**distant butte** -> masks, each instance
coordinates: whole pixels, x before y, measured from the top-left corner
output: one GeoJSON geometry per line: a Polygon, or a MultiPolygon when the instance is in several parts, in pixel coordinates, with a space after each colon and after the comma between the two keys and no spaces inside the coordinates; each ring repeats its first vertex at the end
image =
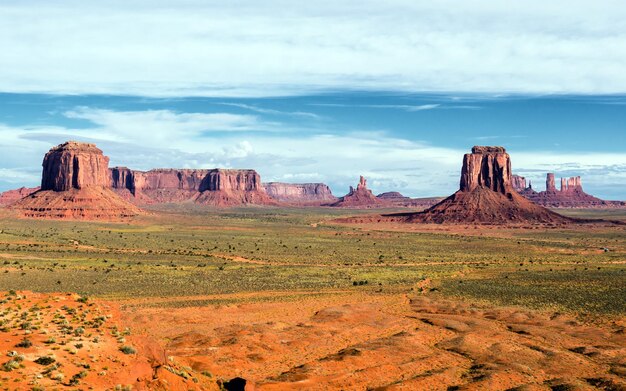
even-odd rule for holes
{"type": "Polygon", "coordinates": [[[390,204],[384,200],[376,197],[367,187],[367,180],[361,175],[356,190],[350,185],[349,193],[342,197],[336,202],[330,205],[334,207],[362,208],[381,207],[390,204]]]}
{"type": "Polygon", "coordinates": [[[299,206],[314,205],[322,205],[336,202],[339,199],[333,195],[331,190],[325,183],[291,183],[270,182],[261,184],[268,195],[277,201],[299,206]]]}
{"type": "Polygon", "coordinates": [[[626,204],[620,201],[606,201],[593,196],[587,193],[583,190],[581,177],[579,176],[560,179],[560,189],[556,188],[555,173],[547,173],[546,178],[546,191],[536,192],[529,183],[527,187],[525,178],[514,175],[515,181],[515,189],[523,196],[535,203],[546,207],[559,208],[593,208],[622,207],[626,204]]]}

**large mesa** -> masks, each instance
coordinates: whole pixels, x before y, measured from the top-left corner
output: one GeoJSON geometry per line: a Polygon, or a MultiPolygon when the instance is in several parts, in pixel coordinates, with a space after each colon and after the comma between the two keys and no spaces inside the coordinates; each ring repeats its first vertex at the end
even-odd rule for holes
{"type": "Polygon", "coordinates": [[[191,202],[216,206],[232,206],[250,204],[271,205],[276,203],[265,192],[261,185],[260,175],[255,170],[245,169],[155,169],[148,171],[141,171],[131,170],[125,167],[115,167],[110,170],[110,183],[112,188],[123,197],[139,204],[191,202]]]}
{"type": "Polygon", "coordinates": [[[93,144],[69,141],[50,149],[44,156],[41,186],[40,190],[28,195],[12,205],[13,209],[17,210],[26,217],[45,218],[108,219],[116,219],[134,216],[141,212],[138,208],[122,199],[109,189],[108,158],[93,144]]]}

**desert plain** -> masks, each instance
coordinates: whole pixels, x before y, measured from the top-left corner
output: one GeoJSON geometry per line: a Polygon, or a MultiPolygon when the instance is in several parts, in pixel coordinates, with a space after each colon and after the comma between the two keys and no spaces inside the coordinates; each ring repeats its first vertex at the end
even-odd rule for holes
{"type": "MultiPolygon", "coordinates": [[[[119,222],[17,219],[14,210],[0,209],[0,285],[5,290],[0,307],[2,327],[0,389],[242,389],[272,390],[297,389],[393,390],[397,389],[622,390],[626,383],[626,224],[515,225],[405,224],[390,222],[345,223],[343,217],[371,216],[372,210],[259,206],[217,209],[188,204],[147,206],[145,214],[119,222]],[[42,365],[33,363],[41,357],[54,357],[42,365]]],[[[625,209],[558,210],[577,218],[607,218],[626,223],[625,209]]]]}

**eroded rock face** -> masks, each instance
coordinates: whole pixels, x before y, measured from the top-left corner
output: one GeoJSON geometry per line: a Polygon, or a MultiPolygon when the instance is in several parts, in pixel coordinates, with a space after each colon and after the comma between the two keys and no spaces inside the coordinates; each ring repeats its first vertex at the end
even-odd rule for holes
{"type": "Polygon", "coordinates": [[[45,156],[43,162],[43,169],[41,190],[64,191],[72,189],[80,189],[95,186],[105,187],[109,185],[108,170],[109,158],[103,155],[103,152],[93,144],[69,141],[52,148],[45,156]]]}
{"type": "Polygon", "coordinates": [[[468,192],[480,187],[486,188],[504,194],[511,181],[511,165],[509,156],[503,147],[479,146],[473,146],[471,154],[464,155],[460,184],[460,191],[468,192]]]}
{"type": "Polygon", "coordinates": [[[168,203],[189,201],[220,206],[227,206],[245,204],[273,204],[274,202],[265,192],[261,186],[261,180],[259,174],[253,170],[215,169],[156,169],[145,172],[132,170],[124,167],[115,167],[110,170],[110,179],[111,187],[119,194],[139,204],[168,203]]]}
{"type": "Polygon", "coordinates": [[[325,183],[304,183],[300,184],[272,182],[262,184],[263,188],[269,196],[278,201],[297,205],[316,204],[320,205],[337,201],[337,197],[333,195],[331,190],[325,183]]]}

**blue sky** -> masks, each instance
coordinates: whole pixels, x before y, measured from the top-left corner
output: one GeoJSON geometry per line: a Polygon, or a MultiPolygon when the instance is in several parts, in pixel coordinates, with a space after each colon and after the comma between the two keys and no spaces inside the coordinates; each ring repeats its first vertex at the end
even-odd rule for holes
{"type": "Polygon", "coordinates": [[[158,167],[236,167],[257,169],[264,179],[293,182],[326,181],[339,196],[363,173],[375,192],[396,190],[411,196],[446,195],[456,190],[462,155],[475,144],[504,145],[512,155],[514,171],[530,178],[541,190],[546,172],[553,171],[559,176],[582,175],[585,188],[592,194],[611,199],[626,199],[626,7],[616,0],[570,1],[567,8],[553,2],[530,0],[520,5],[483,0],[430,2],[394,0],[386,1],[321,1],[308,4],[277,0],[262,2],[165,1],[113,0],[100,5],[70,0],[55,1],[28,0],[0,5],[0,176],[0,190],[38,183],[42,156],[51,146],[72,138],[96,142],[111,159],[111,164],[143,169],[158,167]]]}

